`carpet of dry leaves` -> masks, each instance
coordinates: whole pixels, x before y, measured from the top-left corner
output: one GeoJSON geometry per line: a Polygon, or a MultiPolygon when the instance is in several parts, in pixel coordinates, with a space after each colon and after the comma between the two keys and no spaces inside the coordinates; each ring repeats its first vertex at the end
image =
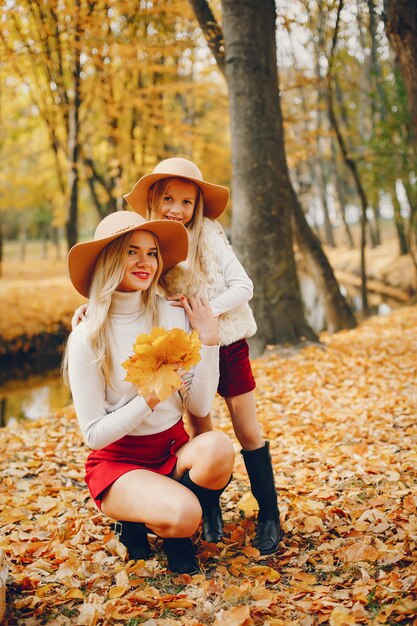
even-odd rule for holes
{"type": "MultiPolygon", "coordinates": [[[[322,346],[312,345],[297,351],[289,349],[271,350],[255,363],[259,417],[266,437],[270,439],[285,535],[278,554],[262,560],[251,545],[254,529],[253,500],[248,491],[248,482],[236,443],[235,477],[222,498],[226,521],[224,542],[216,546],[197,541],[201,573],[192,577],[169,575],[158,539],[153,538],[157,556],[148,561],[126,561],[124,547],[113,537],[108,520],[95,509],[83,481],[83,464],[86,454],[72,409],[37,422],[9,426],[1,431],[0,546],[6,551],[10,566],[5,625],[101,625],[190,626],[311,625],[350,626],[357,624],[417,624],[417,306],[366,321],[358,329],[322,337],[322,346]]],[[[214,407],[216,426],[231,434],[230,421],[219,398],[214,407]]]]}

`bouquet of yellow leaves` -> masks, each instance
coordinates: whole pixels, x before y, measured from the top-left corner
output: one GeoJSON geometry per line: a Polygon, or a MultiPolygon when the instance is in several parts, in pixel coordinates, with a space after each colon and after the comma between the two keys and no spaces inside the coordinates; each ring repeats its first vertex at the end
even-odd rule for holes
{"type": "Polygon", "coordinates": [[[188,333],[181,329],[175,328],[169,331],[159,327],[154,327],[150,334],[142,334],[137,337],[133,348],[135,353],[121,365],[127,370],[126,380],[137,386],[140,395],[145,396],[155,394],[160,401],[164,401],[176,390],[181,389],[182,381],[177,371],[179,369],[188,370],[200,361],[200,353],[201,343],[197,331],[188,333]]]}

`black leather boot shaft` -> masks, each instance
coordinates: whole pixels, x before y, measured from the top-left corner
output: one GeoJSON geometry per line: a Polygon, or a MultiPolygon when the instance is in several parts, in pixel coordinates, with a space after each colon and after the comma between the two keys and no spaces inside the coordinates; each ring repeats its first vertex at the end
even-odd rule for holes
{"type": "Polygon", "coordinates": [[[219,499],[227,485],[223,488],[218,490],[212,490],[200,486],[193,482],[189,475],[188,469],[182,477],[179,482],[185,486],[197,496],[203,511],[203,521],[202,538],[208,542],[218,543],[221,539],[223,535],[223,522],[219,499]]]}
{"type": "Polygon", "coordinates": [[[241,450],[250,481],[252,492],[259,505],[258,521],[256,533],[253,545],[258,549],[262,555],[271,554],[277,551],[279,542],[282,537],[282,533],[280,525],[280,520],[271,457],[269,449],[269,441],[267,441],[263,447],[252,451],[241,450]]]}

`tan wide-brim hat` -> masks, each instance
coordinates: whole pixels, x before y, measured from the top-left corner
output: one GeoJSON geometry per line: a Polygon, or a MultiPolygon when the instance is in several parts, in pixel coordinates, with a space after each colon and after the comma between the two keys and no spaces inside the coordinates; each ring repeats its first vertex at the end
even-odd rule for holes
{"type": "Polygon", "coordinates": [[[164,220],[147,221],[140,215],[132,211],[127,211],[119,211],[108,215],[100,222],[96,229],[93,240],[76,244],[70,249],[67,260],[70,278],[75,288],[81,295],[88,297],[90,286],[98,256],[107,244],[119,237],[133,231],[141,230],[148,231],[156,237],[163,264],[163,273],[187,258],[188,250],[188,237],[186,229],[181,223],[164,220]]]}
{"type": "Polygon", "coordinates": [[[148,193],[149,188],[156,182],[165,178],[178,177],[189,180],[197,184],[200,188],[203,194],[204,206],[203,214],[211,219],[215,219],[221,215],[225,209],[228,203],[230,193],[229,188],[204,181],[202,173],[198,167],[192,162],[183,158],[169,158],[158,163],[152,173],[145,175],[137,181],[132,190],[123,197],[134,210],[145,217],[147,216],[148,193]]]}

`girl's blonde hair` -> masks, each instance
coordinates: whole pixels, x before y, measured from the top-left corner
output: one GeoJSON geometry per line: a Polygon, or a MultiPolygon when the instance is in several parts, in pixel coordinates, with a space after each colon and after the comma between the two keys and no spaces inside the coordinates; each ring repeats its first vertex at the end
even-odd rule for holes
{"type": "Polygon", "coordinates": [[[196,196],[194,210],[192,218],[186,226],[189,238],[189,250],[187,260],[188,269],[187,276],[187,280],[184,286],[184,292],[186,292],[188,287],[192,281],[192,277],[195,271],[202,273],[202,269],[199,251],[200,238],[203,220],[203,216],[204,204],[203,195],[199,186],[186,178],[176,177],[169,177],[158,181],[151,186],[148,193],[148,219],[152,220],[161,219],[161,208],[165,194],[170,183],[174,180],[184,181],[191,184],[195,188],[196,196]]]}
{"type": "MultiPolygon", "coordinates": [[[[114,240],[105,247],[98,256],[89,292],[89,296],[87,320],[87,328],[88,342],[93,353],[93,362],[102,370],[106,384],[112,387],[113,383],[111,374],[112,370],[112,364],[110,348],[111,336],[111,326],[109,312],[113,294],[123,279],[129,248],[134,231],[114,240]]],[[[157,285],[163,268],[158,242],[152,233],[149,233],[154,237],[157,253],[158,269],[150,286],[142,295],[149,327],[158,326],[157,285]]],[[[69,384],[68,371],[68,344],[64,356],[62,369],[65,382],[69,384]]]]}

